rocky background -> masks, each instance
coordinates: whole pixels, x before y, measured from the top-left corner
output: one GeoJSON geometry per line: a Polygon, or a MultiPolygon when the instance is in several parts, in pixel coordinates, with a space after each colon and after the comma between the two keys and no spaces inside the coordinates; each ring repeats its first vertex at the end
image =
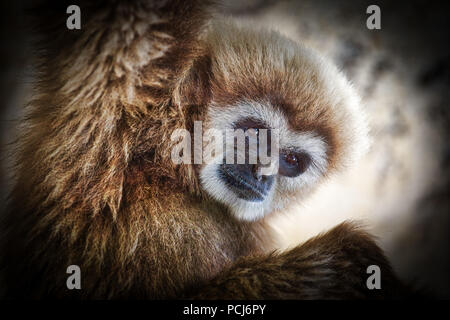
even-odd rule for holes
{"type": "MultiPolygon", "coordinates": [[[[271,27],[292,38],[314,48],[334,61],[351,80],[360,93],[370,118],[373,145],[368,155],[354,168],[329,180],[308,202],[281,216],[269,220],[282,248],[292,247],[346,219],[362,221],[376,235],[401,277],[427,289],[439,298],[450,298],[449,260],[450,196],[450,112],[449,99],[450,77],[449,6],[437,1],[368,1],[359,0],[345,1],[308,0],[288,1],[259,0],[228,0],[219,5],[224,14],[251,21],[262,27],[271,27]],[[366,7],[376,3],[381,9],[381,30],[367,30],[366,25],[366,7]]],[[[0,96],[2,102],[0,110],[1,157],[0,188],[3,205],[10,172],[6,155],[7,143],[11,141],[20,111],[27,94],[27,54],[26,35],[22,28],[23,20],[18,2],[2,2],[0,6],[1,13],[0,48],[0,96]]]]}

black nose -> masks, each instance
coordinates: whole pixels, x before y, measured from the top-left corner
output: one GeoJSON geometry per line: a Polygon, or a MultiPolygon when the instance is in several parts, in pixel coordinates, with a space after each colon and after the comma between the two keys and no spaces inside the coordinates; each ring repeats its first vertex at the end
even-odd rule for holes
{"type": "Polygon", "coordinates": [[[258,169],[258,165],[250,164],[222,164],[219,170],[220,176],[225,183],[239,198],[254,202],[263,201],[269,192],[273,184],[274,180],[274,176],[261,175],[258,169]]]}

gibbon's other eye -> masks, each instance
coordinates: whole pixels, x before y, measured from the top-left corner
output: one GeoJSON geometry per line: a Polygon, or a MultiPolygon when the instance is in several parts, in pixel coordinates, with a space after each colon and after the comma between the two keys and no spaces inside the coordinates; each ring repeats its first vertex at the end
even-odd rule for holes
{"type": "Polygon", "coordinates": [[[298,165],[298,160],[295,154],[289,154],[285,156],[285,160],[288,164],[292,166],[297,165],[298,165]]]}
{"type": "Polygon", "coordinates": [[[288,151],[280,153],[279,172],[278,172],[281,176],[292,177],[296,177],[305,172],[311,163],[311,159],[309,155],[305,153],[288,151]]]}
{"type": "Polygon", "coordinates": [[[234,124],[234,128],[237,129],[241,129],[245,132],[250,129],[253,129],[253,133],[258,136],[260,128],[261,129],[267,129],[267,126],[263,123],[260,122],[260,121],[249,118],[240,121],[234,124]]]}

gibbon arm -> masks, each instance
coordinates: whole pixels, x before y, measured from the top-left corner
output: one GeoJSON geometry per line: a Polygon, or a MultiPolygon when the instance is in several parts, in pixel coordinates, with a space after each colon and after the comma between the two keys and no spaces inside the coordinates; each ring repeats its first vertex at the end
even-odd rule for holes
{"type": "Polygon", "coordinates": [[[369,235],[351,223],[342,223],[326,233],[316,237],[297,247],[284,253],[244,258],[209,282],[189,292],[188,297],[198,299],[368,299],[395,299],[408,297],[410,290],[399,281],[381,250],[369,235]],[[369,265],[377,265],[381,271],[381,289],[368,289],[366,282],[370,275],[366,271],[369,265]]]}

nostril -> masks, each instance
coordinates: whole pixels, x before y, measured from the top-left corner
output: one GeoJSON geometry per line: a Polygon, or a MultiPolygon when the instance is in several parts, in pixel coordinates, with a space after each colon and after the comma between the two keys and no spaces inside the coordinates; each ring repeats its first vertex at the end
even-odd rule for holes
{"type": "Polygon", "coordinates": [[[261,166],[256,164],[254,165],[252,165],[251,170],[253,178],[259,183],[264,184],[268,181],[270,176],[268,175],[263,174],[263,170],[261,170],[261,166]]]}
{"type": "Polygon", "coordinates": [[[253,177],[258,181],[262,181],[263,180],[263,176],[260,174],[259,170],[259,166],[255,164],[254,166],[253,164],[251,169],[253,177]]]}

